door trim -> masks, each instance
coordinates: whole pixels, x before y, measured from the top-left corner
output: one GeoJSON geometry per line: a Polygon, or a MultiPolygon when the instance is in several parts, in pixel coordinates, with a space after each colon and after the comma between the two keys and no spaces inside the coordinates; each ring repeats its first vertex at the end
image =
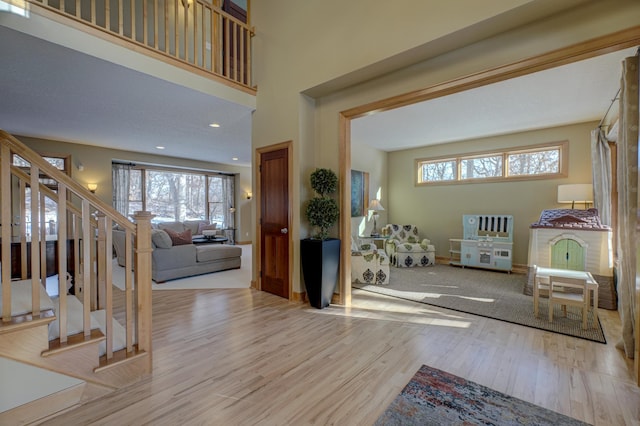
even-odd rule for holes
{"type": "MultiPolygon", "coordinates": [[[[262,229],[260,221],[262,214],[261,207],[262,203],[261,182],[261,173],[258,171],[262,161],[262,156],[267,153],[283,149],[287,149],[288,174],[288,198],[289,202],[287,208],[287,229],[292,230],[292,223],[293,167],[293,144],[291,140],[255,149],[255,157],[254,180],[255,184],[254,188],[256,212],[255,221],[256,232],[255,245],[255,254],[253,261],[255,276],[253,288],[262,291],[262,229]]],[[[288,271],[289,289],[288,300],[292,300],[293,294],[293,249],[292,232],[288,232],[288,242],[289,248],[288,253],[288,271]]]]}
{"type": "MultiPolygon", "coordinates": [[[[351,203],[350,197],[351,191],[350,177],[351,159],[351,120],[376,112],[386,111],[423,101],[433,99],[516,77],[521,76],[590,58],[615,51],[640,45],[640,25],[609,34],[501,66],[489,69],[417,90],[365,104],[339,112],[339,166],[340,184],[340,239],[344,242],[341,246],[341,270],[339,286],[339,303],[347,306],[351,306],[350,253],[350,244],[345,243],[350,241],[351,231],[350,217],[351,203]]],[[[635,359],[636,382],[640,385],[640,356],[635,359]]],[[[640,323],[640,312],[636,312],[636,324],[640,323]]],[[[640,338],[640,330],[637,330],[636,343],[640,338]]],[[[640,305],[640,300],[636,303],[640,305]]]]}

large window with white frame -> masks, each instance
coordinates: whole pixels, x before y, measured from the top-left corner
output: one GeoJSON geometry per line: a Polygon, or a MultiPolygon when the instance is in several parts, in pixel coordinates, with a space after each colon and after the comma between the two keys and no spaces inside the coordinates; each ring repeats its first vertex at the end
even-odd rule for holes
{"type": "Polygon", "coordinates": [[[526,180],[563,177],[567,175],[567,164],[568,141],[562,142],[529,146],[497,151],[489,151],[485,152],[433,158],[421,158],[416,160],[416,184],[423,185],[497,181],[526,180]]]}
{"type": "Polygon", "coordinates": [[[154,214],[154,222],[202,220],[217,224],[222,229],[233,228],[235,207],[235,175],[222,173],[173,169],[142,165],[130,165],[113,163],[114,207],[130,218],[136,211],[145,210],[154,214]]]}

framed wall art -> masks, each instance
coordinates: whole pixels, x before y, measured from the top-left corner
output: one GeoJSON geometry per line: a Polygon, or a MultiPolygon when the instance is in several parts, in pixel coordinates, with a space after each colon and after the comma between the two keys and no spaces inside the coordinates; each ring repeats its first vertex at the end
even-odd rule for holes
{"type": "Polygon", "coordinates": [[[351,170],[351,217],[365,216],[368,207],[369,177],[369,173],[363,171],[351,170]]]}

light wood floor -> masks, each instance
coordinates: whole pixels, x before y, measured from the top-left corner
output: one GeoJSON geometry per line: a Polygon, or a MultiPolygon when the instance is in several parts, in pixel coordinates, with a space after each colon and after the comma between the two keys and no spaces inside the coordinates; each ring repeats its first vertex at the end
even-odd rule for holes
{"type": "Polygon", "coordinates": [[[116,425],[308,425],[371,425],[423,363],[503,392],[593,424],[612,425],[640,425],[640,390],[630,379],[632,366],[615,347],[620,327],[617,312],[599,310],[608,344],[601,344],[354,290],[353,308],[347,309],[337,306],[319,310],[250,289],[154,291],[154,371],[152,377],[48,421],[47,425],[111,424],[116,425]]]}

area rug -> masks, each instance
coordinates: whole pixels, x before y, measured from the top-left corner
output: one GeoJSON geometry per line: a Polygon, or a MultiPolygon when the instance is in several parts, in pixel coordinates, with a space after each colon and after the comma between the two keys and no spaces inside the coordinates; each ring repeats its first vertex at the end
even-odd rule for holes
{"type": "MultiPolygon", "coordinates": [[[[156,283],[152,281],[152,290],[186,290],[209,289],[218,289],[249,288],[251,283],[252,245],[238,245],[242,248],[241,267],[242,268],[216,272],[173,280],[167,281],[163,283],[156,283]]],[[[114,258],[112,270],[113,272],[113,285],[124,291],[125,285],[125,272],[123,267],[120,267],[114,258]]]]}
{"type": "Polygon", "coordinates": [[[583,422],[505,394],[443,371],[423,365],[401,392],[374,424],[379,426],[438,425],[588,425],[583,422]]]}
{"type": "Polygon", "coordinates": [[[555,306],[553,323],[548,321],[548,304],[546,299],[541,298],[539,306],[539,317],[533,316],[533,296],[524,295],[523,291],[527,278],[524,274],[512,274],[487,270],[454,267],[447,265],[437,264],[433,266],[421,268],[391,268],[389,286],[352,283],[353,287],[368,291],[499,320],[589,340],[601,343],[607,343],[600,322],[595,320],[590,310],[588,314],[587,330],[582,330],[581,309],[567,306],[567,316],[564,317],[559,306],[555,306]]]}

